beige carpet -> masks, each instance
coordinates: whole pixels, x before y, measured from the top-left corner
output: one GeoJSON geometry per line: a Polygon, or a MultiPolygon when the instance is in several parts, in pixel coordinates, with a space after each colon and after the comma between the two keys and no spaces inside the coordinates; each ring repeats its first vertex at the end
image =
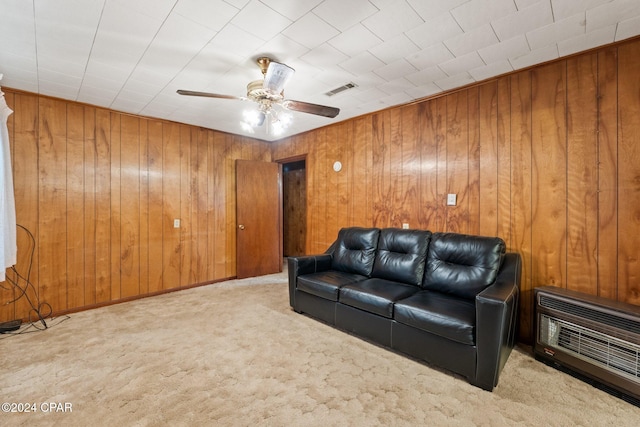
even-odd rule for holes
{"type": "Polygon", "coordinates": [[[252,279],[231,281],[79,313],[45,331],[0,339],[0,402],[35,403],[36,413],[0,413],[0,426],[30,425],[87,426],[91,425],[178,426],[205,425],[238,426],[263,425],[272,426],[416,426],[535,425],[558,426],[631,426],[640,423],[640,409],[534,360],[528,353],[518,348],[512,354],[493,393],[486,392],[453,375],[411,360],[293,312],[289,307],[285,273],[252,279]],[[72,412],[43,412],[41,404],[51,402],[71,405],[72,412]]]}

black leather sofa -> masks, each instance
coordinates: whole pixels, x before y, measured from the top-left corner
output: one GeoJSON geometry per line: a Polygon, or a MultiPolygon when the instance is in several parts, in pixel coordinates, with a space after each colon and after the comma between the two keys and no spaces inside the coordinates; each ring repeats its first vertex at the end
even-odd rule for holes
{"type": "Polygon", "coordinates": [[[496,238],[449,233],[434,233],[424,230],[361,228],[341,228],[337,239],[324,254],[288,258],[290,304],[296,312],[304,313],[348,332],[462,375],[473,385],[492,392],[514,345],[518,312],[521,259],[518,253],[506,253],[504,240],[496,238]]]}

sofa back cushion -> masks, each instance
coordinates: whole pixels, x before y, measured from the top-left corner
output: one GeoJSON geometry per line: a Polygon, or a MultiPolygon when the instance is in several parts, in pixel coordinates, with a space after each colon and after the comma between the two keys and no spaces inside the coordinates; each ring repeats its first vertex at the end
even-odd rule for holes
{"type": "Polygon", "coordinates": [[[340,229],[337,240],[332,246],[332,269],[335,270],[358,274],[365,276],[370,276],[372,270],[380,232],[379,228],[367,228],[352,227],[340,229]]]}
{"type": "Polygon", "coordinates": [[[420,286],[424,275],[426,254],[432,232],[424,230],[410,230],[394,228],[381,229],[379,242],[372,273],[372,277],[380,278],[420,286]]]}
{"type": "Polygon", "coordinates": [[[475,236],[451,233],[433,233],[427,254],[426,270],[423,281],[423,288],[450,294],[465,298],[474,298],[480,292],[495,281],[503,260],[506,249],[504,241],[496,237],[475,236]]]}

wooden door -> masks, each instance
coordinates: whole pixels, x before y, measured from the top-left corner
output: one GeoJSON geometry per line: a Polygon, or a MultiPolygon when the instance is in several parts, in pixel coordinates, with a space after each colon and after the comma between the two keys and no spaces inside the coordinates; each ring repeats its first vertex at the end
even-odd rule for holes
{"type": "Polygon", "coordinates": [[[274,273],[282,271],[281,228],[281,165],[276,163],[244,160],[236,160],[236,187],[237,209],[236,227],[237,239],[237,277],[242,278],[274,273]]]}

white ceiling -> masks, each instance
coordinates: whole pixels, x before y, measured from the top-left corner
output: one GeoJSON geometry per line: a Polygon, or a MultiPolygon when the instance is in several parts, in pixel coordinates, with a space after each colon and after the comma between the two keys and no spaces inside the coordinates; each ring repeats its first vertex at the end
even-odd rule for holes
{"type": "Polygon", "coordinates": [[[4,86],[146,116],[155,117],[267,140],[273,140],[431,95],[512,71],[640,34],[640,0],[0,0],[0,71],[4,86]],[[263,126],[250,135],[240,125],[243,110],[256,107],[251,101],[188,97],[175,94],[178,88],[244,97],[247,83],[262,77],[254,59],[265,54],[297,70],[286,89],[286,98],[341,108],[335,120],[294,111],[292,124],[282,136],[270,135],[263,126]],[[330,97],[324,93],[352,81],[357,87],[330,97]]]}

